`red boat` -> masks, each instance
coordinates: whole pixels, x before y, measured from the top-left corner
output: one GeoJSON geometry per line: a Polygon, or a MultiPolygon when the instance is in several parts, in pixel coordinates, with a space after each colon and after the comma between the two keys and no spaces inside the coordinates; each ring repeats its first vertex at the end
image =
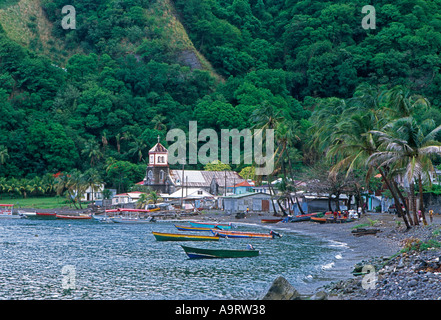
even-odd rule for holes
{"type": "Polygon", "coordinates": [[[283,220],[284,219],[262,219],[261,222],[264,223],[277,223],[283,220]]]}
{"type": "Polygon", "coordinates": [[[59,219],[63,219],[80,220],[84,220],[91,219],[91,216],[89,215],[62,215],[56,214],[56,218],[59,219]]]}

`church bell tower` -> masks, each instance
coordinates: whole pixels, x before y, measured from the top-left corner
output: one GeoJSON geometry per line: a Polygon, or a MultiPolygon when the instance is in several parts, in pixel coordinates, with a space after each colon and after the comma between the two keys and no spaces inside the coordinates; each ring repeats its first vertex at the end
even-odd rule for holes
{"type": "Polygon", "coordinates": [[[144,180],[144,185],[150,186],[154,190],[158,192],[165,193],[169,193],[169,179],[168,150],[159,142],[160,138],[158,135],[158,143],[154,147],[149,150],[149,163],[146,172],[146,176],[144,180]]]}

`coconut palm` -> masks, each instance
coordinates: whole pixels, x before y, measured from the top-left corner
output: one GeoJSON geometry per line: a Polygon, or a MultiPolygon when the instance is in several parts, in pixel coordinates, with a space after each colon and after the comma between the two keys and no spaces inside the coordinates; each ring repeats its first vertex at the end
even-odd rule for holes
{"type": "Polygon", "coordinates": [[[4,164],[9,157],[8,150],[8,148],[3,145],[1,145],[0,148],[0,164],[4,164]]]}
{"type": "Polygon", "coordinates": [[[413,117],[405,117],[393,121],[384,127],[382,131],[372,130],[372,134],[376,135],[381,143],[380,150],[376,152],[370,157],[370,161],[375,161],[380,164],[380,167],[389,166],[395,175],[401,175],[408,179],[409,187],[410,204],[413,214],[414,223],[418,224],[414,187],[414,181],[418,183],[420,191],[420,202],[422,210],[423,222],[426,223],[422,198],[422,184],[424,179],[430,181],[430,172],[434,172],[431,157],[436,154],[441,155],[441,143],[434,140],[441,130],[441,125],[435,128],[426,133],[429,125],[434,126],[433,120],[426,121],[420,126],[413,117]]]}
{"type": "Polygon", "coordinates": [[[103,183],[103,181],[98,171],[94,168],[90,168],[85,172],[83,176],[84,181],[84,185],[86,188],[91,188],[92,194],[92,204],[94,201],[94,195],[96,191],[100,189],[103,183]]]}

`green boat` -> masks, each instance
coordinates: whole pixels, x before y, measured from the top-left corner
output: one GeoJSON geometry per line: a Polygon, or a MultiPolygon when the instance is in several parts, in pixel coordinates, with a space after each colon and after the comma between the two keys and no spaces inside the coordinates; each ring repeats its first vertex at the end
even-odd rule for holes
{"type": "Polygon", "coordinates": [[[261,253],[257,250],[253,249],[241,250],[219,249],[211,249],[197,248],[185,246],[181,246],[184,250],[187,255],[190,259],[216,258],[233,258],[252,257],[256,257],[261,253]]]}
{"type": "Polygon", "coordinates": [[[219,240],[219,236],[196,235],[190,234],[178,234],[168,233],[152,232],[157,241],[214,241],[212,240],[217,241],[219,240]]]}

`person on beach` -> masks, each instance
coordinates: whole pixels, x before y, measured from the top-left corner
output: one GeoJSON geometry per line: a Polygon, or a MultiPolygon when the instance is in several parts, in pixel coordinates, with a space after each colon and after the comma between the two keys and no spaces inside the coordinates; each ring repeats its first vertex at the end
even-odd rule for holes
{"type": "Polygon", "coordinates": [[[429,210],[430,223],[433,223],[433,210],[431,210],[433,209],[429,210]]]}

